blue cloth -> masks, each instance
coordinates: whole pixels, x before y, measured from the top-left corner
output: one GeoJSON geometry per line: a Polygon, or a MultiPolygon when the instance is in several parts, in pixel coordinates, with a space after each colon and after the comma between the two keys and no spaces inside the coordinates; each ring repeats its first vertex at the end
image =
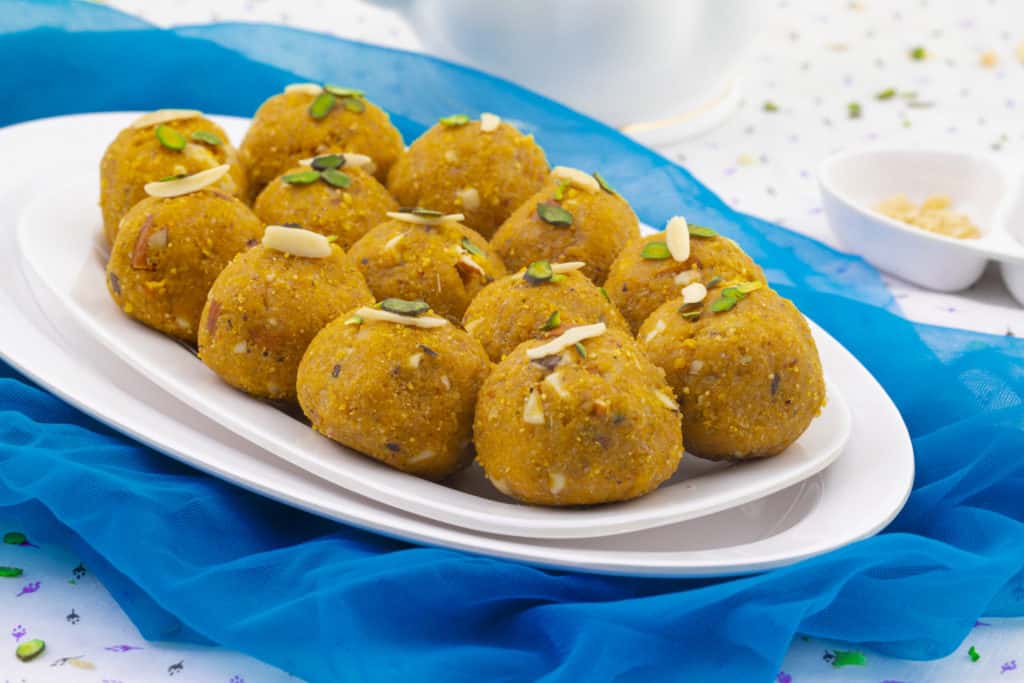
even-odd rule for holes
{"type": "Polygon", "coordinates": [[[724,580],[652,580],[559,572],[391,540],[298,512],[192,470],[108,430],[4,367],[0,381],[0,505],[30,533],[63,539],[78,549],[147,638],[217,642],[252,654],[308,680],[616,680],[771,681],[794,632],[861,643],[900,657],[933,658],[952,651],[980,615],[1024,615],[1024,346],[1019,341],[914,325],[892,314],[893,302],[874,270],[859,260],[760,220],[734,212],[681,168],[599,124],[501,80],[432,59],[276,27],[227,24],[161,31],[96,5],[0,0],[0,124],[74,112],[185,106],[244,116],[290,80],[321,80],[357,85],[392,112],[407,141],[442,114],[495,110],[534,132],[553,162],[600,169],[632,202],[644,221],[658,226],[677,211],[731,235],[762,263],[774,284],[857,355],[894,397],[914,438],[918,478],[906,508],[884,533],[826,555],[756,576],[724,580]]]}

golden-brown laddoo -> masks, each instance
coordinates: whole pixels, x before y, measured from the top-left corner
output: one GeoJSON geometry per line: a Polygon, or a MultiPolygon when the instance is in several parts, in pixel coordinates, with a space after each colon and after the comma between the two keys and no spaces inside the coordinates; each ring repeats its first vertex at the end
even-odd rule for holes
{"type": "Polygon", "coordinates": [[[357,309],[327,325],[312,341],[303,358],[298,371],[298,398],[302,409],[318,432],[399,470],[432,480],[441,480],[468,464],[473,459],[472,426],[477,394],[491,367],[487,355],[475,339],[443,318],[428,312],[426,303],[386,300],[374,308],[357,309]]]}
{"type": "MultiPolygon", "coordinates": [[[[554,351],[577,336],[523,342],[494,369],[479,394],[474,427],[478,461],[495,488],[525,503],[559,506],[592,504],[631,499],[652,491],[675,472],[683,452],[679,412],[662,372],[647,359],[629,334],[621,330],[609,329],[603,333],[554,351]]],[[[588,332],[593,326],[570,328],[564,335],[588,332]]]]}
{"type": "Polygon", "coordinates": [[[229,164],[232,170],[218,181],[216,187],[224,192],[244,198],[246,193],[246,177],[235,150],[222,128],[194,110],[159,110],[141,117],[129,127],[121,131],[105,151],[100,164],[100,204],[103,216],[104,232],[110,244],[114,242],[120,221],[132,206],[147,197],[143,185],[171,176],[189,175],[224,164],[229,164]]]}
{"type": "Polygon", "coordinates": [[[557,167],[539,192],[528,198],[501,226],[490,241],[509,269],[520,269],[533,261],[544,259],[551,261],[582,261],[587,264],[583,272],[596,284],[604,283],[609,267],[628,242],[640,236],[638,220],[629,204],[605,183],[576,169],[557,167]]]}
{"type": "Polygon", "coordinates": [[[709,459],[748,459],[777,455],[799,437],[821,409],[826,397],[820,360],[807,322],[794,305],[758,281],[744,281],[710,293],[700,302],[684,305],[682,297],[663,303],[642,325],[637,337],[642,349],[655,364],[662,368],[681,405],[688,452],[709,459]]]}
{"type": "Polygon", "coordinates": [[[107,285],[112,298],[126,314],[161,332],[192,343],[196,342],[198,325],[209,288],[223,268],[236,254],[257,243],[264,227],[247,206],[235,197],[215,189],[208,188],[177,197],[149,197],[136,204],[124,217],[107,264],[107,285]]]}
{"type": "Polygon", "coordinates": [[[388,219],[386,214],[399,208],[397,202],[377,180],[362,167],[343,161],[346,155],[332,154],[314,159],[311,166],[295,166],[268,184],[255,201],[253,209],[257,216],[266,223],[280,225],[295,223],[306,229],[337,238],[337,243],[346,250],[372,228],[388,219]],[[326,167],[340,161],[339,166],[326,167]]]}
{"type": "Polygon", "coordinates": [[[198,334],[199,357],[229,384],[252,395],[271,399],[294,400],[298,366],[303,354],[315,335],[330,322],[350,309],[373,303],[374,299],[361,275],[341,248],[324,240],[324,256],[295,255],[271,239],[274,235],[272,227],[264,236],[264,243],[239,254],[224,268],[211,287],[204,307],[198,334]]]}
{"type": "Polygon", "coordinates": [[[369,156],[375,164],[377,178],[383,182],[389,169],[404,149],[401,135],[391,122],[387,113],[366,99],[360,91],[324,85],[331,93],[314,84],[297,84],[266,100],[257,111],[239,149],[239,157],[248,174],[251,196],[255,197],[270,182],[298,164],[300,160],[335,151],[357,153],[369,156]]]}
{"type": "Polygon", "coordinates": [[[526,135],[494,115],[484,114],[478,122],[461,115],[445,117],[415,141],[393,167],[388,176],[388,188],[403,206],[425,206],[448,213],[465,214],[465,224],[489,239],[495,231],[522,202],[540,189],[548,172],[546,156],[531,135],[526,135]]]}
{"type": "MultiPolygon", "coordinates": [[[[505,268],[488,243],[477,233],[447,216],[417,215],[410,213],[391,213],[392,218],[374,228],[353,245],[349,253],[377,299],[394,298],[426,301],[437,313],[459,324],[468,304],[485,285],[505,275],[505,268]]],[[[417,209],[417,213],[433,214],[438,213],[417,209]]]]}
{"type": "Polygon", "coordinates": [[[463,318],[464,328],[480,341],[493,361],[498,362],[525,340],[547,336],[552,330],[603,321],[608,327],[629,332],[628,325],[603,291],[582,274],[578,268],[581,264],[551,264],[541,262],[519,272],[500,279],[487,286],[472,300],[463,318]]]}
{"type": "Polygon", "coordinates": [[[712,288],[728,281],[766,281],[761,268],[732,240],[701,226],[688,226],[695,234],[691,234],[689,258],[684,261],[676,261],[667,250],[664,233],[656,233],[630,242],[622,251],[612,265],[605,286],[609,295],[635,332],[652,312],[667,300],[677,298],[682,287],[697,281],[712,288]]]}

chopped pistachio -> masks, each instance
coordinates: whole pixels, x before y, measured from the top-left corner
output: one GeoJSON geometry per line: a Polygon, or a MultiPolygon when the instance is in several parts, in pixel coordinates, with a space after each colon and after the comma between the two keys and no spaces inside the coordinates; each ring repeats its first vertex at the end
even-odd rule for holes
{"type": "Polygon", "coordinates": [[[363,318],[358,315],[352,315],[344,321],[344,325],[358,325],[363,323],[363,318]]]}
{"type": "Polygon", "coordinates": [[[723,281],[723,278],[719,276],[715,276],[710,279],[706,285],[709,289],[718,285],[723,281]]]}
{"type": "Polygon", "coordinates": [[[361,113],[366,110],[365,104],[362,99],[355,97],[346,97],[341,100],[344,107],[348,112],[361,113]]]}
{"type": "Polygon", "coordinates": [[[548,202],[541,202],[537,204],[536,211],[539,218],[549,224],[560,227],[572,226],[573,218],[571,213],[556,204],[548,202]]]}
{"type": "Polygon", "coordinates": [[[331,84],[324,84],[323,90],[338,97],[349,97],[360,98],[365,96],[363,91],[356,89],[339,86],[331,84]]]}
{"type": "Polygon", "coordinates": [[[400,315],[409,316],[417,316],[427,312],[430,308],[429,304],[420,300],[412,301],[396,298],[386,298],[377,305],[382,310],[400,315]]]}
{"type": "Polygon", "coordinates": [[[747,294],[762,288],[765,285],[759,281],[750,281],[737,284],[734,288],[742,294],[747,294]]]}
{"type": "Polygon", "coordinates": [[[346,174],[336,169],[327,169],[321,173],[321,179],[329,185],[342,189],[347,188],[351,183],[351,178],[346,174]]]}
{"type": "Polygon", "coordinates": [[[459,127],[468,123],[470,120],[468,116],[464,114],[453,114],[439,119],[439,122],[446,127],[459,127]]]}
{"type": "Polygon", "coordinates": [[[554,196],[555,201],[562,201],[565,196],[565,189],[569,186],[569,182],[563,179],[559,181],[555,189],[554,196]]]}
{"type": "Polygon", "coordinates": [[[617,194],[616,190],[606,181],[600,173],[595,171],[592,175],[597,181],[601,189],[606,192],[613,195],[617,194]]]}
{"type": "Polygon", "coordinates": [[[692,321],[698,320],[702,314],[702,310],[699,306],[689,305],[685,305],[679,308],[680,315],[685,319],[692,321]]]}
{"type": "Polygon", "coordinates": [[[187,174],[182,173],[178,174],[162,177],[155,182],[167,182],[175,180],[179,180],[186,177],[188,175],[187,174]]]}
{"type": "Polygon", "coordinates": [[[398,210],[403,213],[408,213],[416,216],[425,217],[438,218],[444,216],[443,212],[419,207],[414,207],[410,208],[403,208],[398,210]]]}
{"type": "Polygon", "coordinates": [[[709,238],[718,236],[718,233],[714,229],[700,225],[688,224],[688,230],[689,234],[694,237],[709,238]]]}
{"type": "Polygon", "coordinates": [[[310,115],[313,119],[318,120],[325,118],[330,112],[336,104],[336,97],[332,94],[328,92],[321,92],[313,101],[310,105],[308,110],[310,115]]]}
{"type": "Polygon", "coordinates": [[[558,310],[555,310],[549,317],[541,328],[545,331],[548,331],[559,327],[561,323],[560,318],[560,314],[558,310]]]}
{"type": "Polygon", "coordinates": [[[587,353],[585,348],[581,342],[577,342],[574,346],[575,349],[580,356],[585,359],[587,357],[587,353]]]}
{"type": "Polygon", "coordinates": [[[551,280],[554,274],[551,268],[551,262],[544,260],[532,262],[526,269],[523,278],[532,284],[539,284],[551,280]]]}
{"type": "Polygon", "coordinates": [[[333,243],[337,241],[338,239],[338,235],[334,234],[336,235],[330,235],[326,237],[326,239],[328,243],[333,243]]]}
{"type": "Polygon", "coordinates": [[[552,275],[551,283],[556,283],[564,281],[566,279],[566,275],[557,272],[552,275]]]}
{"type": "Polygon", "coordinates": [[[313,169],[320,171],[339,168],[345,165],[345,156],[338,154],[329,154],[315,157],[311,160],[310,164],[313,169]]]}
{"type": "Polygon", "coordinates": [[[314,170],[309,170],[283,175],[281,179],[283,183],[295,185],[305,185],[313,183],[321,178],[321,172],[314,170]]]}
{"type": "Polygon", "coordinates": [[[191,136],[193,140],[214,146],[218,146],[222,144],[222,139],[214,133],[201,130],[192,133],[191,136]]]}
{"type": "Polygon", "coordinates": [[[602,286],[598,288],[600,289],[599,290],[605,299],[606,301],[611,302],[610,296],[609,295],[606,289],[602,286]]]}
{"type": "Polygon", "coordinates": [[[187,139],[181,133],[166,125],[161,124],[156,126],[154,132],[156,137],[163,146],[174,151],[180,151],[184,149],[187,143],[187,139]]]}
{"type": "Polygon", "coordinates": [[[875,100],[887,100],[893,98],[896,94],[896,90],[890,87],[883,90],[879,92],[875,95],[875,100]]]}
{"type": "Polygon", "coordinates": [[[730,296],[726,296],[724,293],[709,306],[713,312],[718,313],[730,310],[736,305],[737,299],[730,296]]]}
{"type": "Polygon", "coordinates": [[[462,237],[461,244],[462,248],[471,254],[480,256],[484,256],[484,251],[477,246],[467,237],[462,237]]]}
{"type": "Polygon", "coordinates": [[[664,260],[670,258],[671,254],[665,242],[659,241],[646,243],[641,252],[642,258],[650,260],[664,260]]]}

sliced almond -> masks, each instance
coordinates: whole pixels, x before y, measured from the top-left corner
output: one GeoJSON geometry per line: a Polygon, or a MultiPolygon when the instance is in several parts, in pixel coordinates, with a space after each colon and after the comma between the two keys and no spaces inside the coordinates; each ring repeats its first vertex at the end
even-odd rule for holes
{"type": "Polygon", "coordinates": [[[492,132],[498,129],[501,123],[501,117],[492,113],[485,112],[480,115],[480,130],[483,132],[492,132]]]}
{"type": "Polygon", "coordinates": [[[478,209],[480,206],[480,198],[478,189],[471,187],[456,191],[457,197],[464,208],[471,211],[478,209]]]}
{"type": "Polygon", "coordinates": [[[470,333],[483,322],[483,318],[479,318],[471,321],[466,322],[464,325],[464,330],[470,333]]]}
{"type": "Polygon", "coordinates": [[[707,294],[707,289],[701,282],[694,282],[683,288],[681,292],[684,304],[693,304],[698,303],[704,300],[707,294]]]}
{"type": "Polygon", "coordinates": [[[457,153],[453,150],[450,149],[445,151],[444,155],[444,159],[449,163],[453,163],[457,162],[458,158],[457,153]]]}
{"type": "Polygon", "coordinates": [[[532,389],[530,389],[524,404],[523,415],[523,421],[529,424],[544,424],[545,418],[542,404],[540,398],[539,392],[532,389]]]}
{"type": "Polygon", "coordinates": [[[132,128],[137,129],[144,128],[158,124],[176,120],[188,119],[202,116],[202,112],[198,110],[188,109],[161,109],[143,115],[136,119],[131,125],[132,128]]]}
{"type": "Polygon", "coordinates": [[[664,405],[671,410],[675,411],[679,411],[679,405],[675,400],[665,393],[659,390],[654,390],[655,397],[664,405]]]}
{"type": "Polygon", "coordinates": [[[388,251],[392,249],[405,237],[405,233],[399,233],[388,240],[384,245],[382,249],[385,251],[388,251]]]}
{"type": "Polygon", "coordinates": [[[434,450],[426,449],[415,455],[411,457],[407,460],[407,464],[416,464],[431,459],[436,456],[434,450]]]}
{"type": "Polygon", "coordinates": [[[157,181],[148,183],[143,187],[148,196],[167,198],[185,195],[202,189],[219,181],[229,170],[229,165],[224,164],[179,179],[164,181],[157,181]]]}
{"type": "Polygon", "coordinates": [[[411,355],[408,359],[408,363],[411,368],[415,369],[419,368],[423,357],[423,353],[418,352],[411,355]]]}
{"type": "Polygon", "coordinates": [[[474,260],[470,254],[466,253],[460,256],[458,263],[460,265],[467,269],[477,272],[482,276],[486,277],[486,271],[474,260]]]}
{"type": "Polygon", "coordinates": [[[564,489],[566,482],[566,477],[564,474],[557,472],[549,472],[549,490],[553,495],[557,495],[564,489]]]}
{"type": "Polygon", "coordinates": [[[294,83],[286,86],[284,90],[285,93],[290,93],[294,92],[307,94],[316,96],[323,92],[323,89],[321,85],[314,83],[294,83]]]}
{"type": "Polygon", "coordinates": [[[649,342],[661,332],[665,329],[666,325],[663,319],[658,319],[654,327],[645,337],[644,341],[649,342]]]}
{"type": "Polygon", "coordinates": [[[310,258],[324,258],[331,254],[331,244],[324,235],[304,229],[273,225],[269,225],[266,229],[262,241],[263,246],[296,256],[310,258]]]}
{"type": "Polygon", "coordinates": [[[245,354],[248,349],[247,342],[243,340],[235,344],[232,351],[236,354],[245,354]]]}
{"type": "Polygon", "coordinates": [[[690,257],[690,239],[687,221],[681,216],[675,216],[668,221],[665,230],[665,242],[674,260],[678,262],[684,262],[690,257]]]}
{"type": "Polygon", "coordinates": [[[551,264],[551,269],[553,273],[562,274],[579,270],[585,267],[587,263],[580,261],[575,261],[573,262],[567,262],[555,264],[551,264]]]}
{"type": "Polygon", "coordinates": [[[556,166],[551,173],[552,177],[568,181],[572,186],[590,193],[596,193],[601,190],[598,182],[593,176],[578,169],[564,166],[556,166]]]}
{"type": "Polygon", "coordinates": [[[604,322],[600,322],[595,324],[573,327],[559,336],[540,346],[527,349],[526,354],[529,359],[534,360],[550,355],[555,354],[584,340],[602,335],[608,330],[604,322]]]}
{"type": "Polygon", "coordinates": [[[685,270],[675,276],[674,281],[675,285],[684,286],[697,281],[701,278],[700,272],[693,270],[685,270]]]}
{"type": "Polygon", "coordinates": [[[549,385],[562,398],[569,396],[569,392],[565,390],[562,381],[562,377],[560,373],[556,371],[549,374],[542,380],[549,385]]]}
{"type": "MultiPolygon", "coordinates": [[[[437,317],[413,316],[407,316],[393,313],[375,308],[365,307],[361,307],[354,313],[365,320],[370,320],[382,322],[389,322],[413,327],[428,328],[434,328],[443,326],[449,324],[446,319],[437,317]]],[[[442,377],[442,382],[446,381],[447,377],[442,377]]]]}
{"type": "Polygon", "coordinates": [[[411,213],[399,212],[386,212],[387,217],[404,222],[421,225],[439,225],[445,222],[461,222],[465,218],[464,214],[450,214],[437,217],[427,216],[419,216],[411,213]]]}

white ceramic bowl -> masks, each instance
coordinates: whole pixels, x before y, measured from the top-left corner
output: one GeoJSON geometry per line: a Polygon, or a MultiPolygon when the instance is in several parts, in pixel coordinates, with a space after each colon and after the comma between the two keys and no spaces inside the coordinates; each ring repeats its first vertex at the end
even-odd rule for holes
{"type": "MultiPolygon", "coordinates": [[[[1018,180],[1014,198],[1007,204],[1002,223],[1007,233],[1019,244],[1024,244],[1024,174],[1018,180]]],[[[1003,262],[1001,266],[1002,274],[1007,287],[1019,304],[1024,305],[1024,266],[1019,262],[1003,262]]]]}
{"type": "Polygon", "coordinates": [[[981,275],[989,259],[1004,262],[1004,273],[1015,273],[1020,282],[1015,297],[1024,304],[1024,244],[1016,238],[1024,235],[1024,227],[1014,236],[1005,220],[1015,185],[1015,174],[988,156],[955,151],[900,148],[872,148],[839,153],[825,160],[818,173],[827,218],[834,232],[846,248],[862,256],[880,269],[928,289],[951,292],[969,288],[981,275]],[[953,208],[967,214],[983,233],[980,239],[956,239],[922,230],[884,216],[872,208],[884,199],[898,193],[906,194],[913,202],[920,203],[929,195],[942,194],[953,199],[953,208]]]}

